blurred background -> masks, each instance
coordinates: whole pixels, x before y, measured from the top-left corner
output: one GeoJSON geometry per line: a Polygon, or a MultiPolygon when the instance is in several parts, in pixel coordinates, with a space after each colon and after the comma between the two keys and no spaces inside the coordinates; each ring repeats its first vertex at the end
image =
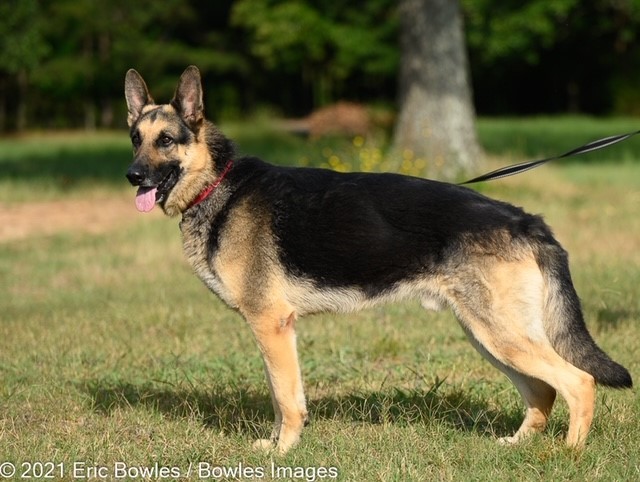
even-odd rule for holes
{"type": "MultiPolygon", "coordinates": [[[[122,87],[125,70],[134,67],[147,79],[156,98],[165,101],[172,95],[177,77],[188,64],[198,64],[204,75],[208,115],[216,120],[239,119],[263,109],[283,117],[301,117],[342,99],[394,110],[398,99],[398,74],[401,60],[398,9],[396,0],[354,0],[346,3],[321,0],[170,0],[106,1],[84,0],[4,0],[0,5],[0,133],[33,129],[90,129],[124,127],[125,115],[122,87]]],[[[640,28],[640,2],[636,0],[460,0],[475,110],[480,116],[576,113],[599,115],[634,115],[640,113],[640,51],[637,47],[640,28]]]]}

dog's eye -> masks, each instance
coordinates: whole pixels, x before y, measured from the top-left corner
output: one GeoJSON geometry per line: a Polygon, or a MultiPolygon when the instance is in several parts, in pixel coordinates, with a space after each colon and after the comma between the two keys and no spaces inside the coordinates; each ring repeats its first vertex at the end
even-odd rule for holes
{"type": "Polygon", "coordinates": [[[172,144],[173,143],[173,139],[169,136],[167,135],[163,135],[160,139],[161,144],[164,146],[168,146],[172,144]]]}
{"type": "Polygon", "coordinates": [[[136,133],[132,135],[131,140],[133,147],[137,148],[139,147],[141,143],[141,139],[139,134],[137,133],[136,133]]]}

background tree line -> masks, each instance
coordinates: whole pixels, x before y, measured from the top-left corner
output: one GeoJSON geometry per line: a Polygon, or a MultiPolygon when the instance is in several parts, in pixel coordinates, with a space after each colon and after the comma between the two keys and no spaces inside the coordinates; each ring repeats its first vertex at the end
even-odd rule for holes
{"type": "MultiPolygon", "coordinates": [[[[135,67],[152,83],[156,98],[170,98],[177,77],[187,64],[198,64],[205,76],[209,116],[215,118],[239,116],[266,105],[277,108],[283,116],[303,116],[316,107],[341,99],[395,105],[400,54],[398,45],[399,23],[396,0],[354,0],[348,3],[319,0],[150,0],[101,2],[94,0],[5,0],[0,3],[0,131],[36,128],[114,127],[124,125],[123,77],[128,68],[135,67]]],[[[640,112],[640,51],[637,47],[640,28],[640,0],[462,0],[465,29],[476,110],[481,115],[577,112],[593,114],[636,114],[640,112]]]]}

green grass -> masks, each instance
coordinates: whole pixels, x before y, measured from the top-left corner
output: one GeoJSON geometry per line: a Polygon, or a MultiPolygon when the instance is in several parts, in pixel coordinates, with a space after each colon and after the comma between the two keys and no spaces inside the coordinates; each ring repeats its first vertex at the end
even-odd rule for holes
{"type": "Polygon", "coordinates": [[[91,134],[82,133],[46,134],[35,134],[19,138],[0,138],[0,202],[11,203],[30,201],[46,201],[58,198],[78,197],[90,191],[121,188],[127,166],[131,160],[131,148],[127,133],[123,131],[91,134]]]}
{"type": "MultiPolygon", "coordinates": [[[[541,117],[527,118],[490,118],[480,119],[478,123],[478,134],[485,149],[491,155],[508,155],[527,158],[536,158],[562,154],[587,143],[608,136],[633,132],[640,128],[638,119],[630,118],[614,118],[608,119],[570,116],[562,117],[541,117]]],[[[640,157],[640,142],[638,138],[595,152],[559,161],[564,164],[598,162],[636,162],[640,157]]]]}
{"type": "MultiPolygon", "coordinates": [[[[298,322],[302,366],[312,423],[306,428],[300,446],[281,458],[251,450],[251,441],[270,432],[272,412],[260,358],[248,328],[192,275],[182,256],[177,220],[141,215],[134,221],[113,226],[98,236],[74,231],[0,243],[0,400],[0,461],[64,463],[64,478],[69,481],[74,462],[110,467],[120,461],[132,466],[178,466],[185,472],[191,463],[207,462],[214,466],[264,468],[268,475],[272,463],[291,469],[321,467],[338,467],[341,480],[634,480],[640,478],[640,401],[634,391],[598,390],[597,413],[587,446],[580,455],[562,444],[569,420],[565,403],[557,403],[547,432],[515,447],[499,447],[494,438],[511,434],[520,424],[523,406],[513,386],[474,351],[450,313],[430,314],[413,303],[386,306],[347,316],[326,315],[309,317],[298,322]]],[[[640,315],[640,220],[636,213],[640,200],[640,162],[561,162],[518,177],[481,186],[485,193],[543,213],[570,254],[574,279],[582,299],[589,328],[600,345],[637,377],[640,372],[638,322],[640,315]]],[[[117,135],[2,140],[0,144],[0,202],[50,199],[71,201],[95,190],[119,198],[134,196],[121,175],[130,155],[125,133],[117,135]],[[74,180],[65,185],[60,173],[74,180]]],[[[243,133],[233,125],[243,151],[297,161],[305,155],[314,162],[325,163],[324,146],[307,146],[302,139],[243,133]]],[[[499,136],[513,139],[528,129],[525,121],[511,132],[491,122],[480,124],[499,155],[520,152],[499,136]]],[[[544,155],[575,147],[561,138],[544,155]]],[[[352,143],[332,141],[332,151],[348,153],[352,143]]],[[[557,130],[571,131],[568,122],[560,119],[557,130]]]]}

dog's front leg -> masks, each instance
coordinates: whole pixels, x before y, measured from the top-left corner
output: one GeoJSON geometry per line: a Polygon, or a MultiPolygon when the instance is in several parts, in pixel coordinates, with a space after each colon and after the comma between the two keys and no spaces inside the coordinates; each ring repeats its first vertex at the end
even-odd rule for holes
{"type": "Polygon", "coordinates": [[[265,313],[248,319],[262,354],[275,413],[275,423],[272,435],[272,440],[259,440],[255,443],[255,447],[266,448],[271,448],[275,446],[280,453],[285,453],[298,442],[303,427],[307,417],[307,413],[296,346],[295,323],[295,315],[292,311],[284,312],[279,310],[275,312],[265,313]]]}
{"type": "Polygon", "coordinates": [[[271,378],[268,367],[265,362],[265,374],[269,389],[275,416],[275,419],[272,431],[269,439],[263,439],[257,440],[255,444],[256,448],[271,448],[278,439],[280,433],[282,422],[282,413],[279,404],[277,403],[271,378]]]}

